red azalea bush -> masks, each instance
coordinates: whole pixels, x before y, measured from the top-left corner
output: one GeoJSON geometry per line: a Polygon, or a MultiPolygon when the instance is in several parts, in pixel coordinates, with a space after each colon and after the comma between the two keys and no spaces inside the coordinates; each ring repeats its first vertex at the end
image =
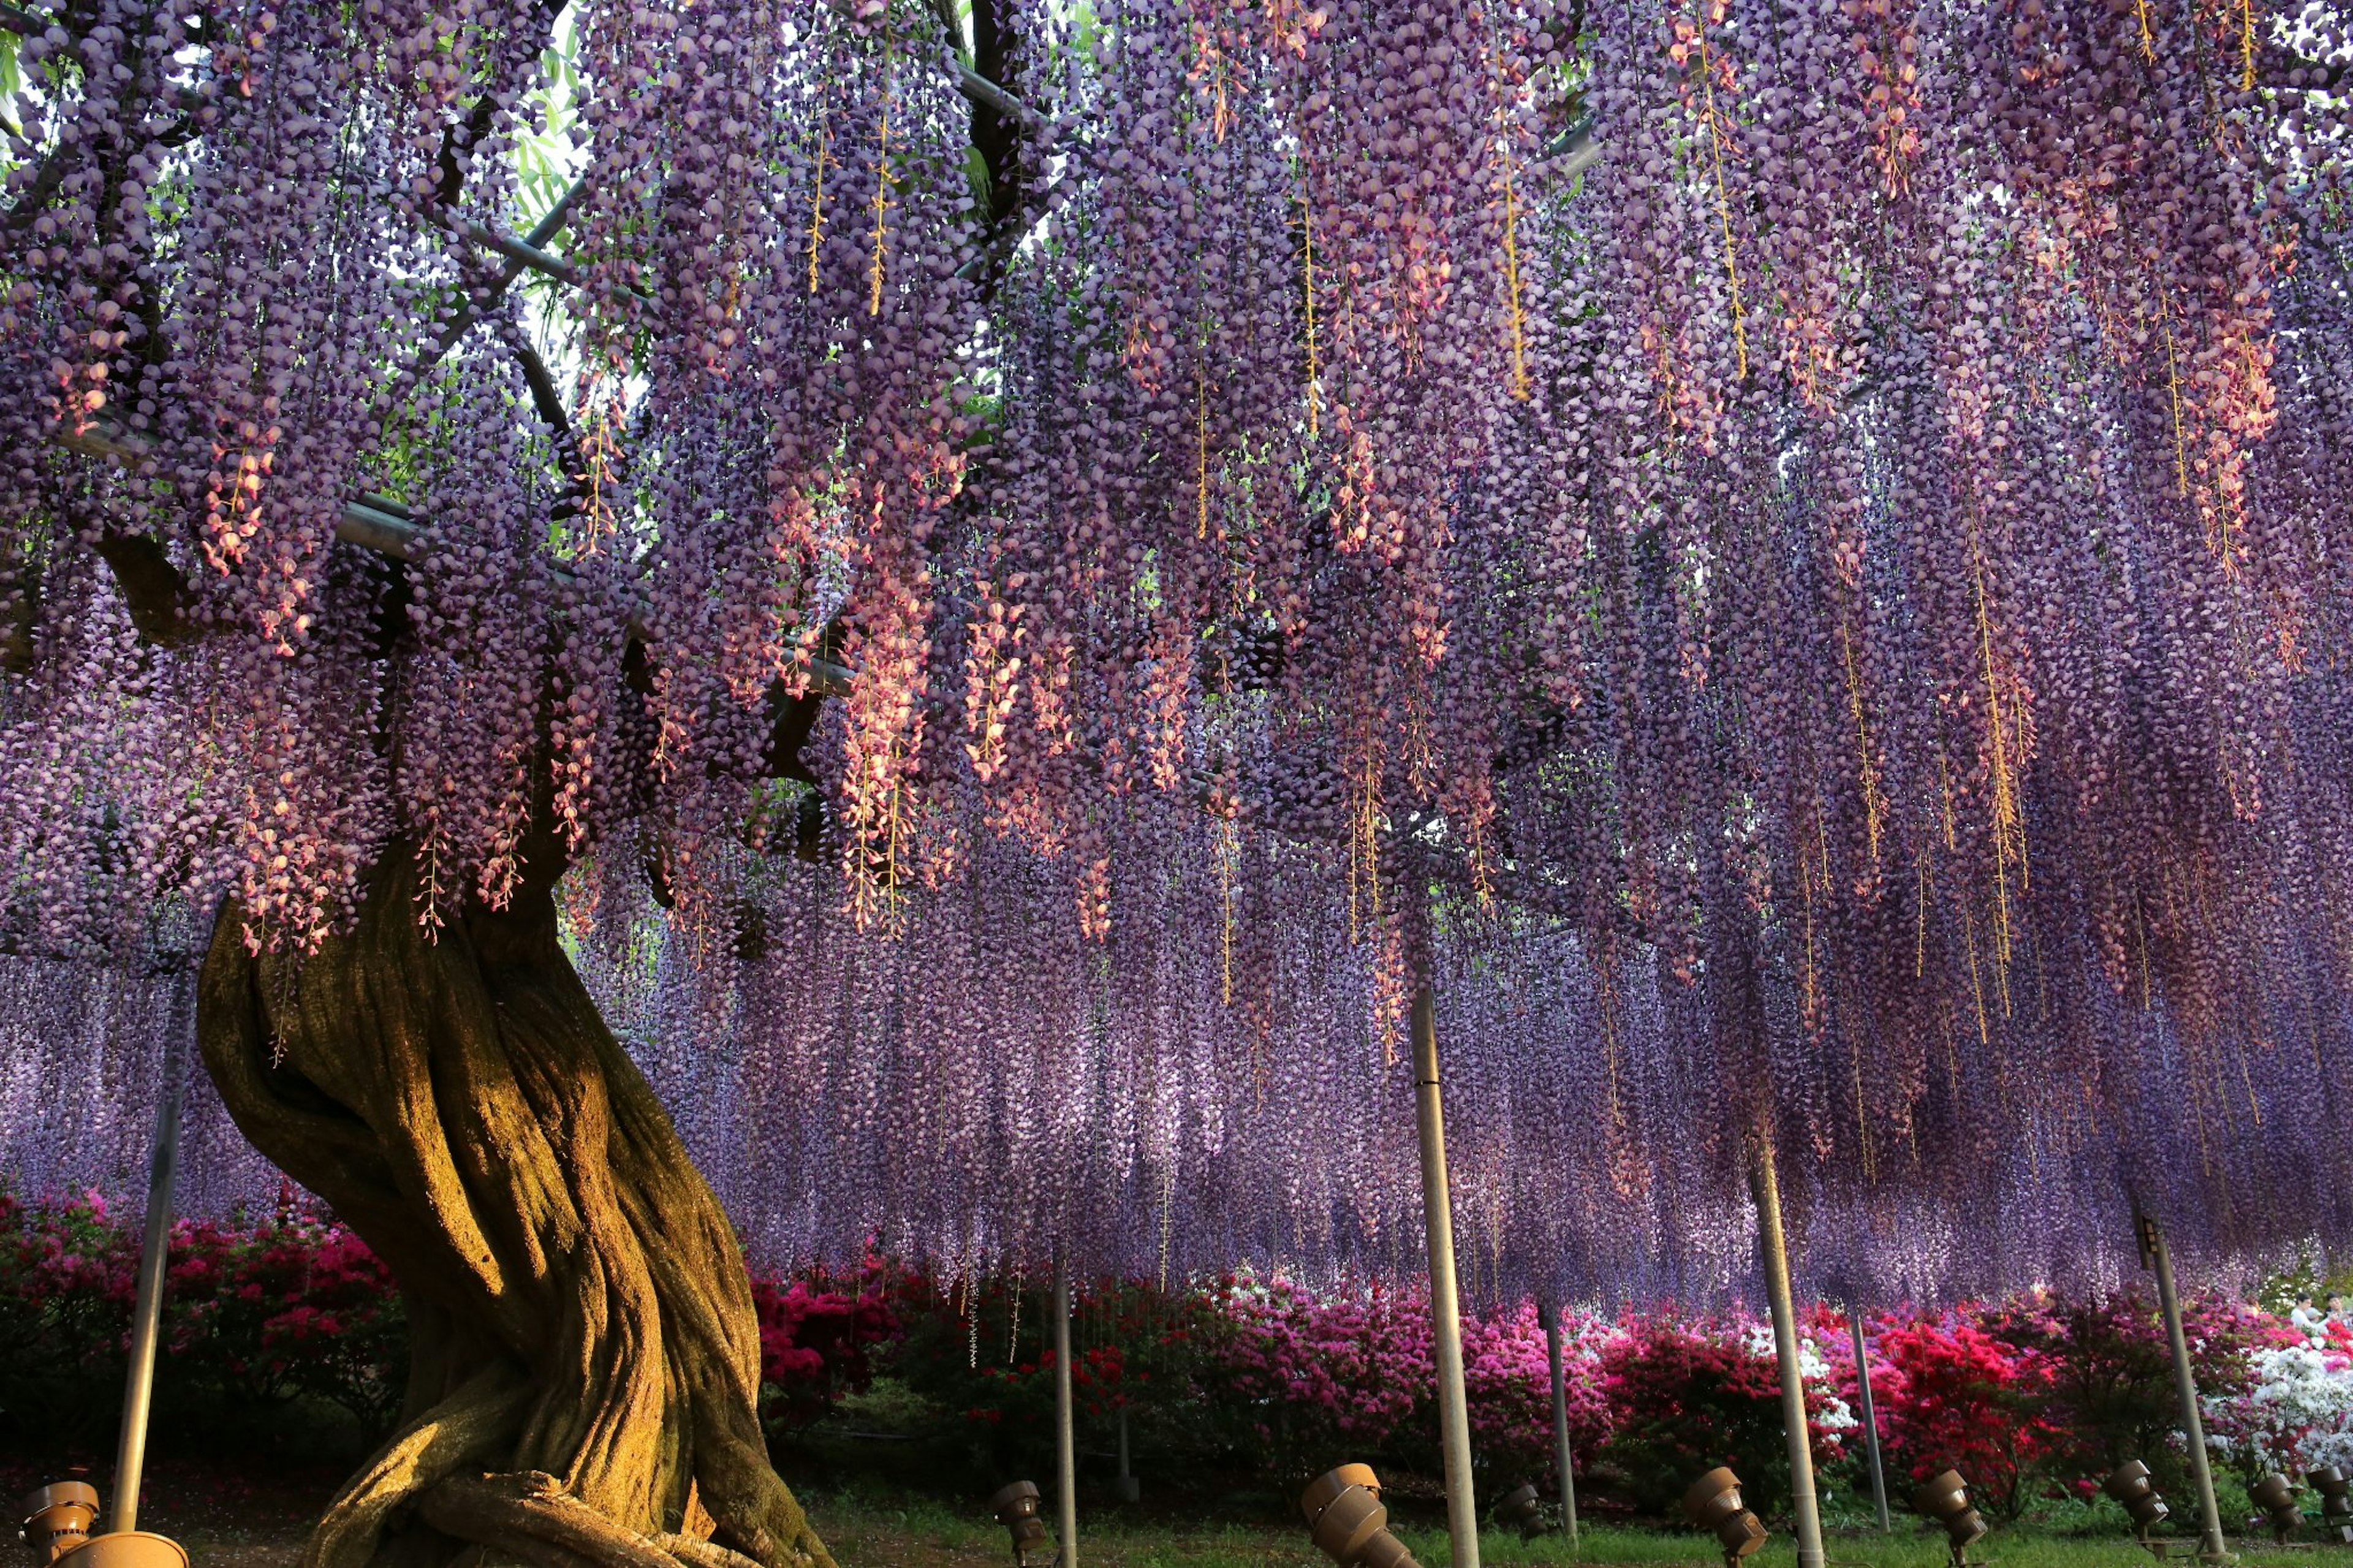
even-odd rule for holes
{"type": "Polygon", "coordinates": [[[762,1344],[762,1416],[770,1426],[804,1427],[829,1412],[846,1394],[867,1386],[872,1376],[871,1351],[902,1336],[902,1329],[891,1290],[871,1267],[859,1280],[843,1282],[754,1277],[752,1289],[762,1344]]]}
{"type": "Polygon", "coordinates": [[[1953,1311],[1932,1317],[1883,1314],[1869,1328],[1876,1410],[1891,1482],[1923,1480],[1948,1467],[1961,1471],[1978,1507],[2004,1520],[2015,1520],[2039,1492],[2039,1484],[2066,1447],[2066,1435],[2047,1412],[2055,1363],[2048,1352],[1991,1334],[1971,1312],[1953,1311]]]}
{"type": "MultiPolygon", "coordinates": [[[[1789,1468],[1780,1409],[1778,1371],[1762,1326],[1714,1318],[1690,1321],[1664,1314],[1628,1321],[1625,1333],[1601,1352],[1603,1383],[1612,1429],[1599,1456],[1618,1491],[1639,1510],[1672,1515],[1691,1481],[1715,1466],[1729,1464],[1742,1479],[1744,1498],[1762,1517],[1776,1517],[1789,1497],[1789,1468]]],[[[1831,1461],[1841,1452],[1834,1426],[1845,1410],[1829,1385],[1826,1373],[1806,1378],[1810,1437],[1817,1464],[1831,1461]]]]}
{"type": "MultiPolygon", "coordinates": [[[[2052,1472],[2063,1489],[2088,1498],[2116,1464],[2139,1458],[2157,1471],[2160,1490],[2179,1490],[2184,1461],[2179,1444],[2179,1411],[2166,1331],[2153,1297],[2127,1290],[2102,1300],[2064,1298],[2045,1292],[1978,1310],[1978,1321],[1993,1338],[2040,1358],[2042,1385],[2039,1409],[2055,1436],[2052,1472]]],[[[2200,1394],[2211,1401],[2243,1394],[2251,1379],[2251,1353],[2275,1338],[2277,1320],[2250,1305],[2217,1297],[2200,1297],[2184,1303],[2185,1331],[2200,1394]]]]}
{"type": "MultiPolygon", "coordinates": [[[[279,1412],[305,1397],[349,1411],[361,1441],[371,1441],[391,1420],[406,1370],[401,1305],[388,1271],[349,1231],[285,1204],[269,1222],[248,1228],[182,1220],[172,1228],[163,1323],[167,1371],[157,1381],[155,1416],[161,1447],[175,1441],[271,1445],[282,1435],[279,1412]]],[[[111,1433],[124,1369],[141,1238],[140,1229],[114,1218],[98,1195],[30,1205],[0,1194],[0,1435],[14,1445],[47,1450],[88,1448],[111,1433]]]]}

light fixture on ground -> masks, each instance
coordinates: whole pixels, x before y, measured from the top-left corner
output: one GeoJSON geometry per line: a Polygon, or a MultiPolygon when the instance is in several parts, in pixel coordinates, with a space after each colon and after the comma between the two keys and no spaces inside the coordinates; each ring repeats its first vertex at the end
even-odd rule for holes
{"type": "Polygon", "coordinates": [[[1054,1561],[1053,1550],[1045,1523],[1039,1514],[1040,1491],[1033,1482],[1019,1479],[1003,1488],[990,1499],[990,1506],[998,1521],[1008,1528],[1017,1568],[1044,1568],[1054,1561]]]}
{"type": "Polygon", "coordinates": [[[1499,1499],[1493,1510],[1498,1523],[1519,1530],[1524,1541],[1532,1541],[1546,1529],[1542,1502],[1535,1487],[1531,1483],[1525,1483],[1499,1499]]]}
{"type": "Polygon", "coordinates": [[[66,1568],[189,1568],[189,1555],[175,1541],[150,1532],[127,1530],[92,1535],[90,1531],[100,1510],[100,1494],[87,1482],[70,1480],[46,1485],[26,1496],[20,1527],[20,1540],[31,1549],[38,1568],[59,1564],[66,1568]]]}
{"type": "Polygon", "coordinates": [[[2274,1473],[2264,1477],[2249,1488],[2249,1498],[2263,1513],[2263,1522],[2269,1526],[2276,1542],[2285,1542],[2290,1533],[2303,1523],[2303,1514],[2294,1484],[2283,1474],[2274,1473]]]}
{"type": "Polygon", "coordinates": [[[1965,1479],[1957,1470],[1946,1469],[1917,1488],[1912,1500],[1915,1510],[1942,1525],[1947,1535],[1952,1568],[1964,1568],[1971,1563],[1967,1549],[1988,1534],[1988,1527],[1980,1512],[1971,1504],[1965,1479]]]}
{"type": "Polygon", "coordinates": [[[2152,1539],[2152,1531],[2166,1520],[2170,1510],[2161,1495],[2156,1491],[2148,1467],[2137,1458],[2118,1467],[2102,1486],[2107,1495],[2125,1508],[2133,1523],[2136,1541],[2157,1556],[2164,1556],[2165,1543],[2152,1539]]]}
{"type": "Polygon", "coordinates": [[[1739,1490],[1740,1480],[1729,1467],[1719,1467],[1704,1474],[1688,1488],[1682,1501],[1684,1512],[1694,1525],[1712,1531],[1719,1542],[1727,1568],[1760,1548],[1769,1534],[1756,1514],[1746,1508],[1739,1490]]]}
{"type": "Polygon", "coordinates": [[[1419,1568],[1408,1549],[1388,1529],[1387,1509],[1379,1500],[1379,1481],[1369,1466],[1347,1463],[1316,1479],[1302,1493],[1301,1508],[1310,1524],[1313,1542],[1341,1568],[1419,1568]]]}
{"type": "Polygon", "coordinates": [[[44,1568],[64,1553],[84,1543],[100,1510],[100,1497],[95,1489],[84,1481],[68,1480],[41,1487],[26,1497],[19,1540],[31,1548],[37,1562],[44,1568]]]}
{"type": "Polygon", "coordinates": [[[2322,1500],[2322,1530],[2343,1543],[2353,1544],[2353,1483],[2338,1467],[2323,1465],[2306,1471],[2306,1481],[2320,1493],[2322,1500]]]}

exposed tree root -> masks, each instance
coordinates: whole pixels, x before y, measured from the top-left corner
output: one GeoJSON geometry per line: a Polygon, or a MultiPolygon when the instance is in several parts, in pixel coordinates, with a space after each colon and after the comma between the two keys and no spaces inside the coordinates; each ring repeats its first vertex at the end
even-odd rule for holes
{"type": "Polygon", "coordinates": [[[756,1410],[759,1344],[748,1279],[732,1229],[642,1077],[609,1034],[560,948],[546,884],[530,881],[505,911],[474,910],[431,939],[416,921],[418,867],[396,846],[377,866],[355,927],[305,960],[248,952],[236,907],[224,910],[202,977],[198,1028],[207,1064],[238,1124],[268,1156],[332,1205],[396,1272],[408,1305],[413,1359],[403,1426],[333,1502],[311,1540],[305,1568],[448,1568],[480,1550],[563,1568],[832,1568],[831,1560],[768,1459],[756,1410]]]}

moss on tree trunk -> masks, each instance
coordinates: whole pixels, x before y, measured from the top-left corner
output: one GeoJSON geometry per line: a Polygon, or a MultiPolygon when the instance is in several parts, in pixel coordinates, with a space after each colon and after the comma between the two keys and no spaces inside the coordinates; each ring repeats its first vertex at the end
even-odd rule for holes
{"type": "Polygon", "coordinates": [[[206,1065],[238,1124],[268,1158],[327,1201],[392,1268],[408,1305],[413,1363],[398,1430],[338,1494],[311,1537],[305,1568],[432,1567],[482,1554],[563,1568],[602,1563],[651,1568],[831,1568],[830,1558],[768,1460],[756,1411],[760,1346],[747,1275],[732,1227],[641,1074],[612,1037],[559,943],[548,875],[530,877],[505,910],[472,910],[435,933],[419,926],[417,864],[396,845],[374,870],[355,924],[308,957],[249,952],[238,907],[223,910],[203,971],[197,1028],[206,1065]]]}

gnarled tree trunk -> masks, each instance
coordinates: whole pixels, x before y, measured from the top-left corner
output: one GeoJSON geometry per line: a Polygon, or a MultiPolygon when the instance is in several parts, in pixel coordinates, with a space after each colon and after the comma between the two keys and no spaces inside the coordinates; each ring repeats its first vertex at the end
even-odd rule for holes
{"type": "Polygon", "coordinates": [[[341,1491],[311,1537],[305,1568],[439,1568],[475,1548],[556,1568],[598,1563],[646,1568],[831,1568],[831,1560],[768,1460],[755,1407],[760,1349],[746,1272],[731,1226],[645,1080],[607,1028],[560,945],[548,877],[533,876],[506,910],[472,910],[434,935],[418,925],[418,867],[397,845],[374,870],[355,926],[308,957],[249,953],[236,905],[223,910],[202,974],[197,1029],[207,1066],[237,1123],[268,1157],[332,1205],[395,1271],[408,1308],[413,1366],[399,1430],[341,1491]]]}

